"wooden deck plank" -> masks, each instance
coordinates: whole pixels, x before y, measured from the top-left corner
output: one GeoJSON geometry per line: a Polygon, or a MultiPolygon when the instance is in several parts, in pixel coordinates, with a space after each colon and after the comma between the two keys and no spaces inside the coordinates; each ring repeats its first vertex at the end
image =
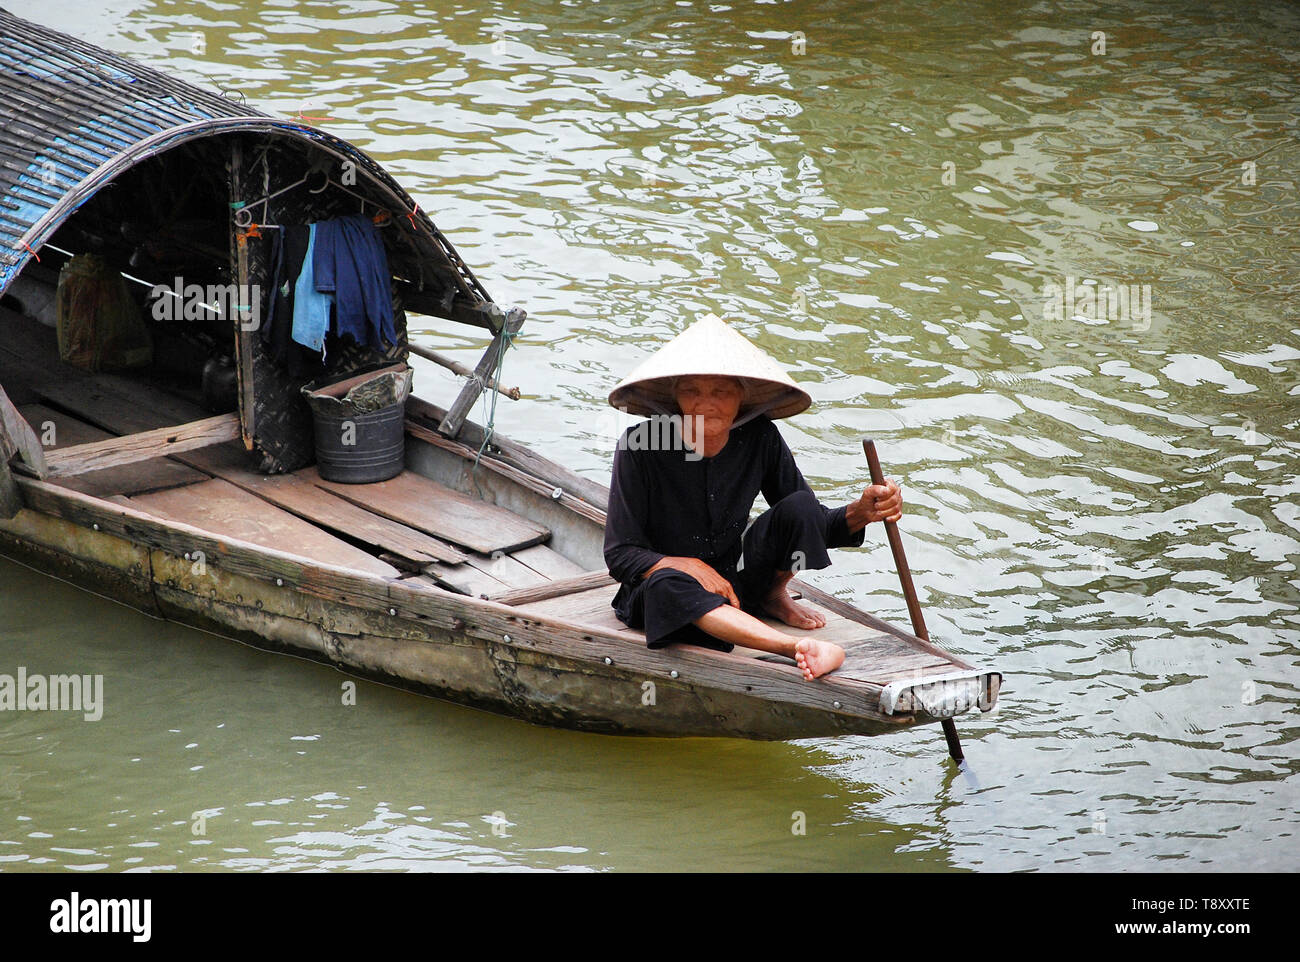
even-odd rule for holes
{"type": "Polygon", "coordinates": [[[131,497],[130,501],[139,509],[162,517],[183,522],[213,533],[241,539],[264,547],[287,551],[312,560],[388,577],[398,577],[399,571],[364,551],[322,531],[314,525],[274,506],[222,479],[214,478],[197,484],[131,497]]]}
{"type": "Polygon", "coordinates": [[[238,415],[226,414],[123,436],[65,446],[49,454],[46,461],[50,477],[72,477],[111,467],[123,466],[151,460],[178,452],[194,450],[238,438],[240,429],[238,415]]]}
{"type": "Polygon", "coordinates": [[[560,554],[546,544],[538,544],[513,551],[510,556],[536,571],[547,579],[552,581],[571,578],[585,574],[587,569],[560,554]]]}
{"type": "Polygon", "coordinates": [[[618,584],[607,584],[518,606],[521,611],[543,614],[553,617],[580,620],[582,616],[606,608],[612,610],[611,603],[618,590],[618,584]]]}
{"type": "Polygon", "coordinates": [[[235,442],[181,455],[180,459],[313,523],[341,533],[421,566],[440,561],[457,564],[468,558],[465,553],[437,538],[369,511],[296,475],[263,475],[251,468],[241,443],[235,442]]]}
{"type": "MultiPolygon", "coordinates": [[[[487,597],[509,590],[507,585],[488,574],[466,564],[453,565],[439,562],[426,567],[424,578],[431,583],[450,590],[476,597],[487,597]]],[[[421,581],[420,577],[406,580],[421,581]]]]}
{"type": "Polygon", "coordinates": [[[547,578],[507,554],[493,554],[491,557],[471,552],[464,563],[492,576],[512,590],[536,586],[549,583],[547,578]]]}
{"type": "Polygon", "coordinates": [[[498,551],[506,553],[544,541],[551,536],[546,527],[503,508],[467,496],[408,470],[389,480],[367,484],[342,484],[323,480],[312,466],[295,473],[341,497],[378,514],[487,555],[498,551]]]}
{"type": "Polygon", "coordinates": [[[872,629],[847,619],[814,603],[805,600],[802,604],[806,607],[815,609],[826,618],[826,625],[822,628],[811,631],[787,625],[771,617],[766,617],[762,619],[772,627],[796,639],[812,636],[841,645],[847,650],[878,635],[872,629]]]}
{"type": "MultiPolygon", "coordinates": [[[[72,477],[50,479],[52,483],[97,496],[116,494],[128,495],[195,483],[206,479],[206,475],[169,459],[160,457],[119,467],[107,468],[72,477]]],[[[43,404],[24,404],[18,409],[39,437],[53,441],[46,449],[56,452],[62,447],[96,442],[115,437],[109,433],[86,423],[77,417],[55,410],[43,404]]]]}
{"type": "Polygon", "coordinates": [[[883,686],[892,681],[914,679],[923,680],[928,676],[963,670],[947,661],[933,661],[923,664],[912,664],[891,669],[873,672],[869,674],[858,673],[851,676],[857,679],[870,681],[883,686]]]}

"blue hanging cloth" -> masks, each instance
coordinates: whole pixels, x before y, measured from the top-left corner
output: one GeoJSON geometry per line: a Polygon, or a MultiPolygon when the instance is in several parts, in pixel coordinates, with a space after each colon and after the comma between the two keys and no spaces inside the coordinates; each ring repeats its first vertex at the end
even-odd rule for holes
{"type": "Polygon", "coordinates": [[[390,284],[391,278],[383,242],[373,222],[365,216],[352,215],[316,224],[314,247],[307,259],[313,261],[313,274],[316,291],[333,295],[335,332],[338,336],[351,335],[356,342],[382,352],[397,342],[390,284]]]}
{"type": "Polygon", "coordinates": [[[307,250],[304,256],[302,268],[295,285],[293,307],[292,339],[297,342],[315,351],[324,351],[324,339],[329,327],[331,299],[329,295],[321,292],[316,282],[314,263],[314,250],[318,244],[318,224],[310,224],[307,250]]]}

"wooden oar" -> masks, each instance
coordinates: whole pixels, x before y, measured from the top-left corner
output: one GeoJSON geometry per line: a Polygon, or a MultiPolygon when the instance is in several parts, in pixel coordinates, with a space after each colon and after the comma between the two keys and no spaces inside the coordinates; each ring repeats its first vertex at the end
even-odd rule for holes
{"type": "MultiPolygon", "coordinates": [[[[884,523],[912,623],[914,634],[925,641],[930,641],[902,545],[901,536],[895,522],[886,520],[884,523]]],[[[954,721],[949,717],[941,721],[950,756],[960,764],[964,758],[954,721]]],[[[883,485],[885,481],[873,439],[863,439],[863,447],[868,463],[873,484],[883,485]]]]}

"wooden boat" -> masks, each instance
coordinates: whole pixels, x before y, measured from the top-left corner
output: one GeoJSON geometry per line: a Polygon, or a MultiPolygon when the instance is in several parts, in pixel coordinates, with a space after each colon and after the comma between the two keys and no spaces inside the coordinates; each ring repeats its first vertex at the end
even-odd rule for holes
{"type": "Polygon", "coordinates": [[[356,147],[303,123],[266,116],[78,41],[0,12],[0,394],[0,553],[121,603],[264,648],[306,656],[354,675],[540,724],[605,733],[781,739],[888,732],[995,704],[1001,678],[806,583],[792,584],[828,621],[816,634],[845,646],[848,660],[834,675],[809,683],[788,659],[741,648],[726,654],[685,644],[654,652],[615,617],[601,549],[607,488],[466,417],[526,315],[498,308],[443,234],[386,172],[356,147]],[[238,386],[224,411],[205,407],[198,365],[173,364],[113,373],[85,371],[62,362],[48,315],[58,268],[66,254],[95,248],[151,281],[175,259],[197,281],[264,286],[269,274],[265,235],[282,223],[304,223],[355,210],[358,203],[390,214],[386,236],[401,342],[384,354],[357,347],[337,352],[330,373],[339,378],[424,352],[406,342],[406,310],[484,328],[493,338],[475,373],[445,408],[414,395],[405,402],[405,470],[387,481],[349,485],[323,480],[313,464],[310,418],[296,380],[274,363],[242,309],[206,325],[213,352],[234,355],[238,386]]]}

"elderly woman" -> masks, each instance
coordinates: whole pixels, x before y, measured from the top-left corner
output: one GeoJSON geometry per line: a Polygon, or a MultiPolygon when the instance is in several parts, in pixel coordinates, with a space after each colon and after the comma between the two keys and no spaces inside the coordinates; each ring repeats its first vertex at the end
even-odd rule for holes
{"type": "Polygon", "coordinates": [[[902,497],[895,482],[868,486],[859,499],[833,510],[821,504],[806,483],[773,420],[806,410],[812,400],[772,360],[713,315],[706,315],[641,365],[610,394],[610,402],[622,410],[648,415],[658,423],[654,431],[635,424],[622,435],[614,459],[604,545],[606,565],[621,586],[613,602],[618,618],[631,627],[645,630],[648,647],[659,648],[673,642],[690,642],[729,651],[737,644],[791,657],[810,681],[838,668],[845,656],[839,646],[812,636],[796,640],[760,619],[764,614],[811,633],[826,624],[821,614],[792,600],[786,586],[797,571],[829,567],[827,548],[862,545],[866,523],[899,518],[902,497]],[[753,503],[760,490],[770,508],[746,527],[753,503]]]}

